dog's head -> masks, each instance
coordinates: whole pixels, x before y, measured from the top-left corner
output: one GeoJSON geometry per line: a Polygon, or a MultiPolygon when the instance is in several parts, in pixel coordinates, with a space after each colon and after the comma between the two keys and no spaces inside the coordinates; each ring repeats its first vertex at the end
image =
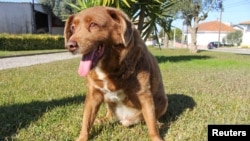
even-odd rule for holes
{"type": "Polygon", "coordinates": [[[133,32],[132,31],[134,27],[128,17],[121,11],[117,9],[108,7],[103,7],[99,6],[97,7],[93,7],[82,11],[74,15],[69,16],[66,23],[64,31],[65,43],[66,48],[71,52],[75,54],[76,52],[83,54],[83,61],[90,63],[84,67],[88,71],[96,65],[100,59],[104,56],[106,50],[108,50],[117,46],[121,46],[125,48],[127,47],[131,40],[133,32]]]}

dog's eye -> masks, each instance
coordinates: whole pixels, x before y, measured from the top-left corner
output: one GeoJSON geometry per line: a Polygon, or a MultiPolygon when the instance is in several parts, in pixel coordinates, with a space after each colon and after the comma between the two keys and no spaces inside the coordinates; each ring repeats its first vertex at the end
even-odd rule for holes
{"type": "Polygon", "coordinates": [[[75,25],[71,25],[70,30],[73,32],[75,32],[75,25]]]}
{"type": "Polygon", "coordinates": [[[88,26],[91,27],[89,28],[94,27],[98,25],[95,23],[92,23],[88,26]]]}
{"type": "Polygon", "coordinates": [[[90,23],[88,29],[89,33],[91,30],[91,28],[96,27],[98,25],[95,23],[90,23]]]}

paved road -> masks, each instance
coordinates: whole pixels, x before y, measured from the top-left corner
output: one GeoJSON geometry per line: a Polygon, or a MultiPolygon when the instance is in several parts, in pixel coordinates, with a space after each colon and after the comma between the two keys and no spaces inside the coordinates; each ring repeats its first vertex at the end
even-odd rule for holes
{"type": "Polygon", "coordinates": [[[65,52],[61,53],[56,53],[48,54],[36,55],[28,56],[14,57],[4,58],[0,58],[0,70],[2,70],[12,68],[28,66],[42,63],[46,63],[54,61],[61,60],[69,59],[79,57],[79,55],[72,55],[72,54],[68,52],[65,52]]]}
{"type": "MultiPolygon", "coordinates": [[[[72,55],[72,54],[68,52],[65,52],[61,53],[57,53],[38,55],[26,56],[18,57],[0,58],[0,70],[2,70],[12,68],[28,66],[42,63],[46,63],[59,60],[71,59],[72,58],[80,57],[80,55],[72,55]]],[[[232,48],[218,48],[216,49],[211,49],[208,51],[226,52],[241,54],[249,54],[250,56],[250,49],[232,48]]]]}
{"type": "Polygon", "coordinates": [[[230,48],[220,47],[222,48],[210,49],[209,51],[224,52],[234,53],[239,54],[250,54],[250,49],[238,48],[233,48],[235,47],[230,48]]]}

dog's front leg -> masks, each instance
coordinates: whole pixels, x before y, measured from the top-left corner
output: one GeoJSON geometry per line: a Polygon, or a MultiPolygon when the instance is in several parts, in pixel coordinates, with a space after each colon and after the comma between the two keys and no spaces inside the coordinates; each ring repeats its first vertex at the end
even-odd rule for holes
{"type": "Polygon", "coordinates": [[[157,119],[156,119],[154,103],[153,98],[150,92],[148,93],[144,93],[139,95],[139,99],[141,104],[142,112],[144,119],[148,128],[149,135],[151,140],[154,141],[163,141],[159,134],[159,132],[157,126],[157,119]]]}
{"type": "Polygon", "coordinates": [[[86,95],[85,104],[84,112],[83,116],[82,127],[79,137],[77,141],[87,141],[88,139],[90,130],[96,117],[98,111],[102,102],[103,102],[103,96],[100,92],[96,91],[95,92],[91,92],[86,95]]]}

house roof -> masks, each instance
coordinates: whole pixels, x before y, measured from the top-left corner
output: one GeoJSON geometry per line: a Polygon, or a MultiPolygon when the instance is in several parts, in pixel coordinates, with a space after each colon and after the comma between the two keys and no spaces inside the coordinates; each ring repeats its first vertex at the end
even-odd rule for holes
{"type": "Polygon", "coordinates": [[[245,21],[243,22],[238,23],[241,25],[250,25],[250,21],[245,21]]]}
{"type": "Polygon", "coordinates": [[[206,22],[199,24],[198,28],[198,32],[206,32],[204,31],[209,32],[215,32],[219,31],[219,27],[220,29],[220,31],[225,32],[231,32],[236,30],[232,27],[226,24],[222,23],[221,22],[221,25],[219,21],[209,21],[211,22],[206,22]]]}

